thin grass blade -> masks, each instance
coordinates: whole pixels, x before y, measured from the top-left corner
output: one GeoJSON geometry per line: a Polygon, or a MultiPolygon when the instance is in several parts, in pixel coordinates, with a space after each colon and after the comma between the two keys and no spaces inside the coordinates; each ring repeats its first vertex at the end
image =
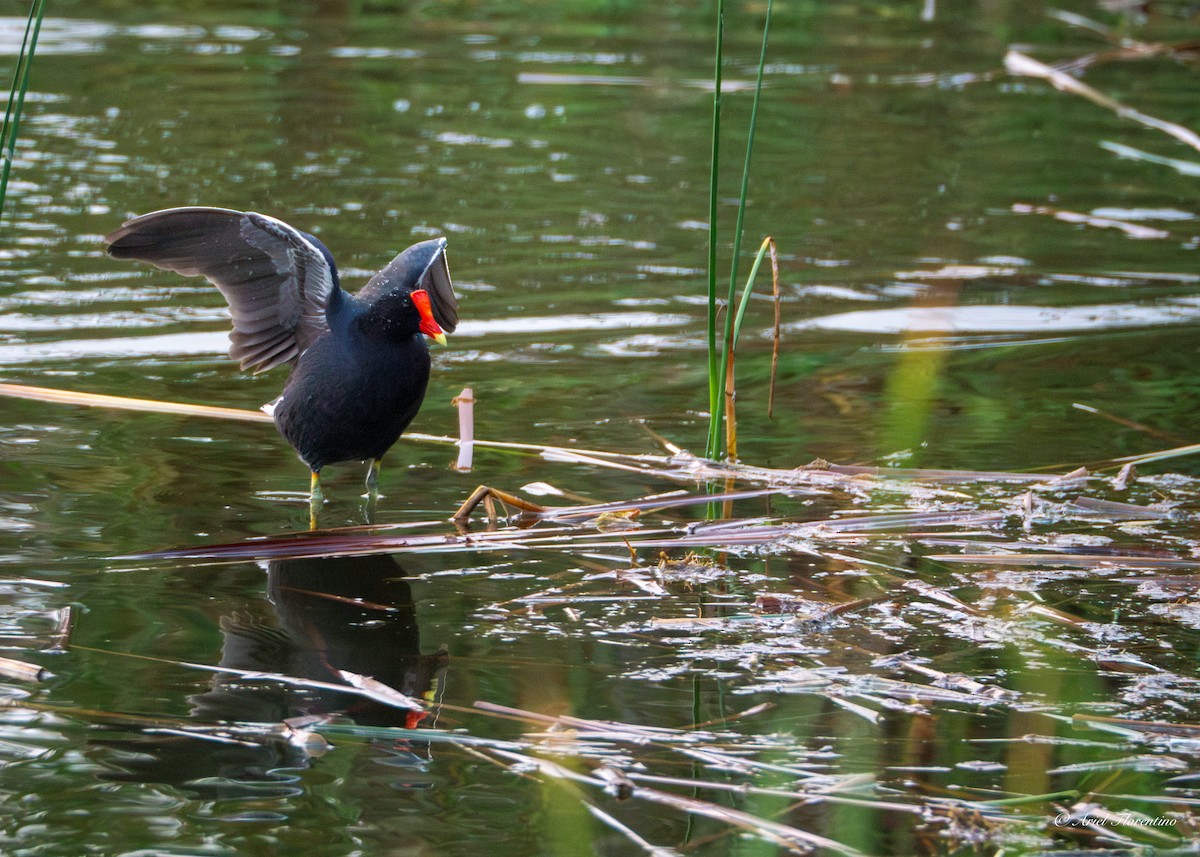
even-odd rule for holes
{"type": "Polygon", "coordinates": [[[707,443],[708,457],[715,458],[719,450],[720,412],[722,379],[718,376],[719,368],[717,345],[717,289],[716,285],[718,184],[720,145],[720,124],[722,91],[725,0],[718,0],[717,5],[716,39],[713,84],[714,95],[711,146],[708,246],[708,303],[707,324],[708,346],[707,365],[710,419],[707,443]]]}
{"type": "Polygon", "coordinates": [[[19,135],[20,121],[29,84],[31,68],[44,14],[45,0],[34,0],[31,6],[21,48],[15,69],[0,140],[0,160],[2,164],[0,171],[0,213],[3,212],[7,186],[15,153],[16,142],[19,135]]]}

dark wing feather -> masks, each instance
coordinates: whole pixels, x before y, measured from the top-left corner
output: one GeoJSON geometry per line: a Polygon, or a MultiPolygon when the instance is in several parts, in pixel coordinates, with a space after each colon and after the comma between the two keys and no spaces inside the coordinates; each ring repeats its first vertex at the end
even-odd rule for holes
{"type": "Polygon", "coordinates": [[[115,258],[140,260],[186,276],[204,276],[218,287],[228,302],[233,322],[230,356],[240,361],[242,368],[260,372],[297,359],[300,353],[328,329],[324,309],[337,283],[333,261],[323,246],[281,221],[257,213],[207,207],[181,207],[153,212],[133,219],[106,237],[109,254],[115,258]]]}
{"type": "Polygon", "coordinates": [[[424,289],[428,292],[434,318],[446,333],[453,333],[458,323],[457,302],[450,277],[445,251],[447,240],[443,237],[414,244],[402,252],[368,282],[355,297],[368,306],[392,292],[424,289]]]}

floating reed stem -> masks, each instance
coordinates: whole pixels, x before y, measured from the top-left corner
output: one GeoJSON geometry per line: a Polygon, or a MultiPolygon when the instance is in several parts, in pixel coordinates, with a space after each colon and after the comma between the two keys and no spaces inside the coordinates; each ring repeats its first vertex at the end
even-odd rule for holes
{"type": "Polygon", "coordinates": [[[38,665],[12,659],[0,657],[0,676],[28,682],[37,682],[42,681],[51,676],[50,672],[38,665]]]}

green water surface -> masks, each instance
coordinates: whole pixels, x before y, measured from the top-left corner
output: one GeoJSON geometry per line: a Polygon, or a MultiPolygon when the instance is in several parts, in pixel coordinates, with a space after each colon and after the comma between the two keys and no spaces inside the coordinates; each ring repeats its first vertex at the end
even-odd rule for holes
{"type": "MultiPolygon", "coordinates": [[[[279,741],[221,742],[182,736],[188,724],[260,723],[318,712],[361,724],[406,726],[405,715],[343,694],[217,677],[180,661],[315,676],[331,662],[448,704],[423,726],[515,739],[534,727],[468,712],[474,702],[677,728],[771,702],[738,733],[784,743],[763,758],[876,784],[871,799],[1000,798],[1067,790],[1120,796],[1110,808],[1175,813],[1171,842],[1195,836],[1185,817],[1200,759],[1195,746],[1119,748],[1069,725],[1077,712],[1189,724],[1200,718],[1195,666],[1200,622],[1187,611],[1190,577],[1153,594],[1108,573],[952,568],[890,543],[856,563],[796,548],[717,557],[730,574],[656,597],[617,581],[587,584],[577,603],[503,614],[492,606],[630,564],[625,548],[413,554],[262,562],[128,560],[134,553],[292,533],[307,527],[307,472],[270,426],[0,399],[0,654],[47,667],[48,681],[0,683],[0,839],[3,855],[634,855],[646,850],[588,813],[570,786],[522,777],[453,746],[352,737],[315,756],[279,741]],[[914,678],[886,661],[901,655],[1020,694],[1021,702],[987,707],[837,693],[788,671],[816,665],[853,675],[914,678]],[[762,594],[875,603],[824,627],[761,635],[655,625],[662,619],[745,614],[762,594]],[[1011,625],[1006,598],[1056,609],[1083,624],[1011,625]],[[1150,672],[1121,670],[1071,647],[1139,656],[1150,672]],[[1142,754],[1158,761],[1100,772],[1055,770],[1142,754]],[[70,645],[53,649],[55,621],[70,612],[70,645]],[[966,606],[947,606],[916,586],[942,587],[966,606]]],[[[478,438],[659,454],[658,437],[699,452],[706,432],[705,298],[714,7],[696,3],[114,3],[49,3],[0,236],[0,382],[253,409],[277,395],[283,374],[243,375],[226,356],[224,302],[209,284],[107,259],[100,238],[131,215],[174,205],[215,205],[266,212],[322,237],[354,289],[410,242],[446,234],[463,326],[434,357],[434,378],[414,431],[457,434],[456,394],[474,389],[478,438]]],[[[783,337],[773,420],[766,417],[772,307],[760,297],[750,310],[738,365],[741,458],[784,469],[812,461],[988,470],[1062,469],[1194,441],[1200,385],[1196,186],[1200,154],[1174,138],[1037,80],[1004,73],[1009,48],[1050,63],[1113,50],[1122,33],[1149,44],[1196,37],[1188,3],[1156,3],[1151,18],[1119,18],[1089,2],[838,2],[776,2],[747,216],[746,248],[772,235],[780,249],[783,337]],[[1110,39],[1053,13],[1087,15],[1111,27],[1110,39]],[[1080,402],[1154,431],[1075,409],[1080,402]]],[[[681,488],[658,476],[479,449],[471,473],[452,470],[453,447],[402,441],[385,460],[377,524],[442,523],[480,482],[513,491],[536,481],[600,502],[681,488]]],[[[710,793],[708,799],[817,833],[868,854],[1037,852],[1117,844],[1023,823],[973,839],[901,811],[710,793]]],[[[728,7],[719,281],[723,291],[764,3],[728,7]]],[[[1151,117],[1200,128],[1196,67],[1183,55],[1103,58],[1085,72],[1088,84],[1151,117]]],[[[702,855],[777,854],[777,847],[715,820],[590,794],[652,844],[702,855]]],[[[1150,479],[1111,499],[1192,510],[1194,458],[1144,467],[1150,479]]],[[[892,500],[795,499],[738,501],[734,515],[818,518],[844,508],[889,510],[892,500]]],[[[361,467],[328,470],[324,527],[362,524],[361,467]]],[[[784,788],[796,782],[787,772],[714,771],[663,752],[658,773],[784,788]]],[[[1188,518],[1150,535],[1114,526],[1088,536],[1191,555],[1194,533],[1188,518]]],[[[9,3],[0,22],[0,58],[14,64],[25,10],[9,3]]],[[[704,516],[704,507],[673,512],[676,524],[704,516]]]]}

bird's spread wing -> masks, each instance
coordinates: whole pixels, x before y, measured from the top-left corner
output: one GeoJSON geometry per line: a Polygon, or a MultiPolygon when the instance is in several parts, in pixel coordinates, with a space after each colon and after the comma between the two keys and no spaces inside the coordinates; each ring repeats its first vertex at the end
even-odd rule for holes
{"type": "Polygon", "coordinates": [[[256,213],[209,207],[182,207],[153,212],[130,220],[107,237],[108,253],[115,258],[140,260],[188,276],[202,275],[219,288],[230,306],[234,329],[230,354],[243,368],[259,372],[296,360],[300,353],[328,329],[324,310],[333,291],[338,288],[335,268],[327,250],[320,243],[279,220],[256,213]]]}
{"type": "Polygon", "coordinates": [[[368,282],[356,296],[359,300],[369,304],[392,292],[422,289],[428,291],[433,316],[445,333],[453,333],[458,323],[457,300],[454,293],[446,259],[445,248],[448,241],[444,238],[438,238],[414,244],[402,252],[368,282]]]}

